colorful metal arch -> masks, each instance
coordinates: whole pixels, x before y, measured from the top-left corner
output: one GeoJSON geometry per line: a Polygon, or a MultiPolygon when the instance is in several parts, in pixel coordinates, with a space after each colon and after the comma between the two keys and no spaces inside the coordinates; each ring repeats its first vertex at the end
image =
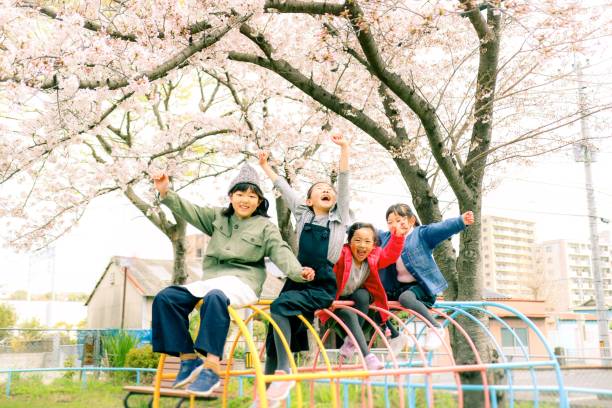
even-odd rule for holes
{"type": "MultiPolygon", "coordinates": [[[[396,302],[390,302],[391,310],[387,311],[372,305],[370,310],[384,314],[412,339],[414,344],[401,360],[393,357],[388,341],[383,330],[373,318],[353,308],[351,302],[335,302],[331,308],[317,311],[316,316],[327,315],[350,339],[355,340],[335,311],[342,309],[351,311],[364,319],[364,324],[374,328],[369,347],[386,359],[385,369],[378,371],[367,371],[364,357],[359,351],[356,364],[344,361],[340,358],[335,363],[331,357],[338,350],[326,349],[324,345],[333,331],[328,326],[321,337],[308,319],[299,316],[316,342],[311,366],[297,364],[284,337],[280,335],[284,347],[290,356],[291,373],[283,376],[263,374],[264,344],[258,349],[247,326],[257,317],[269,323],[271,329],[279,332],[279,328],[268,312],[270,300],[245,307],[252,312],[244,321],[237,310],[227,307],[233,322],[239,329],[232,340],[224,375],[225,381],[221,402],[222,407],[227,406],[229,395],[229,381],[233,378],[254,378],[254,393],[260,396],[260,408],[269,406],[265,394],[266,383],[279,380],[296,380],[296,386],[292,394],[298,407],[315,405],[315,392],[329,386],[331,407],[349,407],[349,386],[360,386],[357,396],[364,408],[378,406],[375,402],[375,391],[383,390],[385,406],[415,406],[417,390],[423,389],[427,405],[433,407],[436,403],[436,392],[452,392],[459,407],[464,407],[464,391],[482,391],[484,407],[497,407],[496,393],[501,392],[508,394],[510,406],[515,406],[517,389],[531,391],[534,405],[539,406],[542,391],[550,392],[550,386],[540,387],[535,372],[536,367],[548,366],[555,371],[558,389],[560,407],[569,407],[568,400],[559,364],[550,346],[536,325],[523,314],[510,306],[493,302],[438,302],[432,312],[442,319],[442,325],[445,329],[452,328],[458,336],[462,337],[474,355],[475,364],[457,365],[450,343],[443,341],[440,353],[425,350],[420,342],[423,338],[425,331],[434,326],[416,312],[404,308],[396,302]],[[494,313],[493,308],[502,310],[524,323],[542,343],[547,353],[547,359],[542,361],[531,358],[528,349],[505,319],[494,313]],[[510,331],[518,344],[524,361],[516,362],[510,360],[489,328],[472,313],[479,313],[510,331]],[[499,362],[485,363],[468,332],[456,321],[460,316],[474,323],[473,327],[481,331],[499,357],[499,362]],[[243,340],[253,359],[253,367],[239,370],[232,369],[236,347],[243,340]],[[530,387],[513,385],[513,369],[528,369],[532,383],[530,387]],[[486,374],[492,370],[503,370],[508,380],[507,385],[490,384],[486,374]],[[482,384],[461,384],[460,372],[478,372],[482,384]],[[453,383],[445,384],[435,383],[433,379],[441,374],[452,375],[453,383]],[[310,398],[307,404],[303,401],[302,385],[305,381],[309,383],[310,398]],[[420,332],[413,332],[408,328],[413,324],[421,327],[420,332]],[[412,381],[414,376],[422,376],[423,382],[412,381]],[[400,312],[408,317],[400,318],[400,312]],[[381,347],[373,348],[377,342],[381,347]],[[392,398],[392,390],[396,390],[392,398]]],[[[159,389],[162,377],[171,379],[172,375],[163,374],[165,356],[161,356],[158,368],[153,403],[153,407],[159,407],[159,389]]]]}

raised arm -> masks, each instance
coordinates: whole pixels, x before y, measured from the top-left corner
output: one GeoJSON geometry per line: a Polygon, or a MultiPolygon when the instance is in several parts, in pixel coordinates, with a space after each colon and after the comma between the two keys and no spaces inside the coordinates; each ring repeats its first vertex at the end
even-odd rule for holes
{"type": "Polygon", "coordinates": [[[432,250],[434,248],[443,241],[460,232],[468,225],[472,224],[474,221],[474,217],[472,211],[468,211],[459,217],[448,219],[441,222],[426,225],[422,229],[421,235],[423,239],[432,250]]]}
{"type": "Polygon", "coordinates": [[[279,176],[277,175],[271,167],[268,162],[269,156],[269,152],[265,151],[260,151],[258,154],[259,165],[268,177],[274,183],[275,183],[279,176]]]}
{"type": "Polygon", "coordinates": [[[340,152],[338,180],[337,203],[338,212],[344,224],[350,224],[350,219],[349,206],[350,202],[349,179],[349,165],[350,143],[342,134],[336,133],[331,136],[332,142],[340,146],[341,152],[340,152]]]}
{"type": "Polygon", "coordinates": [[[288,183],[286,179],[276,174],[269,164],[268,162],[269,154],[268,152],[261,151],[258,155],[260,165],[266,174],[273,182],[274,186],[280,191],[281,195],[287,206],[294,215],[295,217],[297,208],[301,203],[299,196],[288,183]]]}
{"type": "Polygon", "coordinates": [[[403,248],[405,239],[405,235],[397,235],[396,231],[391,231],[391,235],[388,244],[383,248],[379,259],[378,264],[379,269],[385,268],[395,263],[400,256],[403,248]]]}
{"type": "Polygon", "coordinates": [[[215,218],[215,210],[211,207],[203,207],[195,205],[184,199],[179,196],[173,191],[169,189],[169,178],[165,173],[153,179],[155,187],[160,194],[161,202],[176,214],[192,225],[206,234],[210,236],[213,232],[213,222],[215,218]]]}

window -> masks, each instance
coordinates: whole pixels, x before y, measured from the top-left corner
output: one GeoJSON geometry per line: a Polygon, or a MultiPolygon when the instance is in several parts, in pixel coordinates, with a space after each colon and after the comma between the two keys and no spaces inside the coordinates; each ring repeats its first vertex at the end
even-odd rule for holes
{"type": "Polygon", "coordinates": [[[519,338],[523,346],[524,346],[528,349],[529,345],[528,332],[528,328],[515,328],[512,330],[505,328],[501,328],[502,340],[502,347],[513,347],[520,348],[519,338]]]}

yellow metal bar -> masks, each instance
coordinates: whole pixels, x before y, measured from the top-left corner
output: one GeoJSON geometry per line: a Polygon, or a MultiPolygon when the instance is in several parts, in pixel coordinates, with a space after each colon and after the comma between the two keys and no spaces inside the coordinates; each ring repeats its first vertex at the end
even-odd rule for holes
{"type": "MultiPolygon", "coordinates": [[[[227,405],[227,400],[229,389],[229,380],[231,376],[236,375],[230,370],[233,363],[233,358],[236,347],[240,338],[240,331],[236,336],[233,342],[229,352],[228,359],[225,372],[223,389],[221,402],[221,406],[224,407],[227,405]]],[[[245,325],[252,319],[256,316],[252,314],[244,321],[245,325]]],[[[249,370],[249,374],[254,374],[254,370],[249,370]]]]}
{"type": "MultiPolygon", "coordinates": [[[[277,324],[272,318],[270,314],[254,306],[249,306],[252,310],[264,316],[272,326],[274,330],[278,333],[286,353],[287,353],[290,365],[293,373],[297,374],[298,370],[293,357],[293,353],[291,351],[290,346],[280,328],[277,324]]],[[[302,398],[301,382],[298,380],[296,384],[297,398],[297,407],[301,408],[303,403],[302,398]]],[[[260,401],[262,400],[262,396],[260,393],[260,401]]]]}
{"type": "MultiPolygon", "coordinates": [[[[235,321],[243,335],[250,351],[255,352],[256,348],[253,340],[246,326],[236,311],[230,306],[228,306],[228,311],[230,315],[235,321]]],[[[264,376],[261,364],[258,358],[254,360],[254,365],[256,381],[255,385],[260,396],[265,396],[266,389],[264,376]]],[[[268,408],[268,403],[265,397],[260,399],[260,408],[268,408]]]]}
{"type": "MultiPolygon", "coordinates": [[[[299,315],[298,317],[313,335],[314,338],[321,352],[328,371],[330,374],[332,371],[332,367],[325,348],[323,343],[318,334],[314,328],[310,323],[303,315],[299,315]]],[[[332,401],[332,405],[334,408],[337,407],[337,397],[336,388],[333,383],[330,382],[332,401]]]]}
{"type": "Polygon", "coordinates": [[[153,408],[159,408],[160,404],[160,391],[164,365],[165,364],[166,354],[161,354],[158,365],[155,379],[153,397],[153,408]]]}

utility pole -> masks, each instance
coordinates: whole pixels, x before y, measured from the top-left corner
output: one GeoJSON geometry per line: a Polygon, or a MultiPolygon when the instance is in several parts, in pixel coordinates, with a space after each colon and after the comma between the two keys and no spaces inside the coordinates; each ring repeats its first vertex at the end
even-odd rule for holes
{"type": "Polygon", "coordinates": [[[586,104],[581,66],[579,62],[576,64],[578,80],[578,97],[579,109],[581,116],[580,122],[582,140],[575,145],[575,160],[584,162],[586,190],[589,218],[591,253],[591,259],[596,308],[599,336],[599,347],[603,365],[609,365],[610,350],[608,316],[608,311],[605,300],[603,284],[600,265],[600,253],[598,227],[598,218],[593,185],[591,164],[594,160],[594,148],[589,141],[588,127],[585,115],[586,104]]]}

